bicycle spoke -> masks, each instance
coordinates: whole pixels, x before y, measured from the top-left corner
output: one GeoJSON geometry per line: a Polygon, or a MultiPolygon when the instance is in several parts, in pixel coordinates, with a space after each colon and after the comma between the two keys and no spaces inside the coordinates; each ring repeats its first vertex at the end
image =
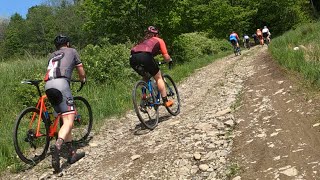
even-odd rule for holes
{"type": "Polygon", "coordinates": [[[171,114],[174,115],[178,115],[180,112],[180,99],[179,95],[178,90],[173,80],[169,75],[166,74],[164,75],[163,76],[165,84],[165,88],[166,88],[168,100],[172,100],[173,101],[173,105],[170,107],[166,107],[167,111],[171,114]]]}
{"type": "Polygon", "coordinates": [[[155,104],[155,99],[154,95],[150,92],[149,91],[147,83],[143,81],[139,81],[135,86],[132,94],[133,102],[135,110],[140,122],[146,127],[150,129],[152,129],[157,125],[159,117],[158,109],[158,105],[155,104]]]}
{"type": "Polygon", "coordinates": [[[15,149],[20,159],[25,162],[29,164],[33,164],[38,161],[44,158],[49,146],[48,128],[46,124],[45,125],[46,121],[42,118],[42,122],[40,123],[40,127],[39,131],[41,135],[39,136],[36,135],[37,129],[37,125],[39,116],[39,110],[35,108],[27,108],[21,113],[16,122],[14,132],[14,143],[15,149]],[[32,117],[36,119],[31,123],[32,117]]]}
{"type": "Polygon", "coordinates": [[[78,142],[80,142],[86,140],[90,133],[92,128],[93,118],[91,107],[87,100],[82,97],[78,96],[76,96],[75,98],[74,96],[74,100],[76,111],[76,113],[74,122],[74,126],[72,130],[72,133],[73,141],[77,143],[78,142]]]}

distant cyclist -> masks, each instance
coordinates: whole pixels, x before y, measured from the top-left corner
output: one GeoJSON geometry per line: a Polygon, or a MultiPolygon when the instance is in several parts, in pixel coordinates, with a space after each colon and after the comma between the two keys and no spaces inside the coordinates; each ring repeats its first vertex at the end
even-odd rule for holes
{"type": "Polygon", "coordinates": [[[256,33],[255,32],[252,36],[253,40],[254,38],[255,45],[259,44],[259,40],[256,33]]]}
{"type": "Polygon", "coordinates": [[[266,27],[268,26],[264,26],[263,30],[262,28],[263,37],[268,39],[269,43],[270,41],[270,36],[271,34],[268,28],[266,27]]]}
{"type": "Polygon", "coordinates": [[[243,37],[243,42],[245,47],[249,49],[250,49],[250,37],[246,34],[244,34],[243,37]]]}
{"type": "Polygon", "coordinates": [[[72,94],[70,88],[70,82],[72,74],[74,67],[77,71],[80,79],[84,84],[86,77],[85,72],[81,61],[80,60],[78,52],[74,49],[70,47],[70,41],[67,36],[59,35],[54,39],[54,43],[57,50],[51,54],[49,59],[46,76],[45,77],[45,92],[51,104],[56,112],[62,115],[63,124],[58,133],[58,138],[55,143],[51,148],[52,154],[52,166],[56,172],[60,172],[60,152],[63,144],[65,144],[68,150],[68,163],[72,164],[80,159],[85,156],[84,152],[80,153],[76,153],[76,151],[72,145],[72,136],[71,132],[73,125],[75,117],[75,107],[72,94]]]}
{"type": "Polygon", "coordinates": [[[235,46],[238,51],[240,49],[239,42],[240,40],[238,34],[234,31],[233,30],[229,37],[229,41],[231,42],[233,46],[235,46]]]}
{"type": "Polygon", "coordinates": [[[262,32],[260,29],[257,29],[256,34],[260,42],[260,45],[263,45],[264,43],[262,32]]]}
{"type": "Polygon", "coordinates": [[[167,99],[167,94],[161,72],[154,58],[156,55],[161,54],[166,62],[173,62],[169,54],[168,54],[166,45],[163,39],[159,38],[159,30],[153,26],[149,26],[145,32],[145,36],[143,40],[134,46],[131,50],[130,65],[139,75],[143,76],[143,77],[146,82],[148,77],[145,76],[145,72],[149,72],[151,76],[153,76],[157,84],[158,89],[160,92],[165,106],[170,108],[173,104],[173,101],[167,99]],[[143,70],[140,68],[143,67],[143,70]]]}

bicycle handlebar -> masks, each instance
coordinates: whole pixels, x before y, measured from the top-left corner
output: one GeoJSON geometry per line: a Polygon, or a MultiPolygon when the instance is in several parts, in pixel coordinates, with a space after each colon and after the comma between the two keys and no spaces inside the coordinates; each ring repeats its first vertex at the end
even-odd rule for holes
{"type": "Polygon", "coordinates": [[[81,91],[81,90],[83,87],[85,83],[85,82],[78,80],[73,80],[72,78],[71,82],[80,82],[81,84],[78,90],[77,91],[77,92],[81,91]]]}
{"type": "Polygon", "coordinates": [[[168,62],[162,61],[160,61],[159,60],[158,65],[168,64],[167,63],[170,65],[168,66],[170,70],[171,68],[172,70],[173,62],[172,60],[168,62]]]}

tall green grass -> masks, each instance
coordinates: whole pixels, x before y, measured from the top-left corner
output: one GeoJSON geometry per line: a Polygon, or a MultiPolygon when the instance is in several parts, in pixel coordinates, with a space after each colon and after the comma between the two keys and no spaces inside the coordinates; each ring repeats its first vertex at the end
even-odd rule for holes
{"type": "MultiPolygon", "coordinates": [[[[14,123],[17,116],[26,106],[25,104],[34,105],[38,97],[35,87],[19,83],[25,79],[42,79],[46,71],[46,67],[47,59],[32,59],[18,60],[10,62],[4,62],[0,63],[0,71],[2,75],[0,78],[0,85],[1,91],[0,95],[1,99],[0,104],[0,112],[1,116],[0,123],[0,144],[0,172],[2,172],[9,166],[13,167],[13,170],[18,170],[23,164],[17,157],[14,150],[12,136],[14,123]]],[[[86,98],[92,106],[94,118],[94,129],[98,130],[104,122],[107,117],[121,115],[132,108],[131,93],[134,83],[139,79],[132,80],[132,78],[124,79],[113,85],[108,85],[94,82],[89,76],[88,78],[88,82],[81,92],[73,94],[76,95],[80,95],[86,98]]],[[[169,70],[165,65],[161,68],[166,72],[170,74],[177,83],[191,74],[196,69],[204,66],[212,62],[216,59],[231,53],[230,51],[212,56],[205,56],[200,59],[194,59],[183,64],[176,64],[172,70],[169,70]]]]}
{"type": "Polygon", "coordinates": [[[301,26],[296,29],[289,31],[281,36],[274,39],[269,47],[269,49],[274,59],[278,61],[280,65],[282,65],[287,68],[294,71],[301,73],[306,79],[314,85],[320,87],[320,26],[320,22],[314,23],[305,24],[301,26]],[[295,46],[300,48],[298,50],[294,50],[295,46]]]}

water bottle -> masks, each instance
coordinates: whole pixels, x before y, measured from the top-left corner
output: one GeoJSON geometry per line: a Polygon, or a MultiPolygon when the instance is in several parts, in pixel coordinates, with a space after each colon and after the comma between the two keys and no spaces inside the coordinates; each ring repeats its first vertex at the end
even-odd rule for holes
{"type": "Polygon", "coordinates": [[[50,117],[48,111],[45,111],[44,113],[46,120],[47,118],[50,122],[50,117]]]}

